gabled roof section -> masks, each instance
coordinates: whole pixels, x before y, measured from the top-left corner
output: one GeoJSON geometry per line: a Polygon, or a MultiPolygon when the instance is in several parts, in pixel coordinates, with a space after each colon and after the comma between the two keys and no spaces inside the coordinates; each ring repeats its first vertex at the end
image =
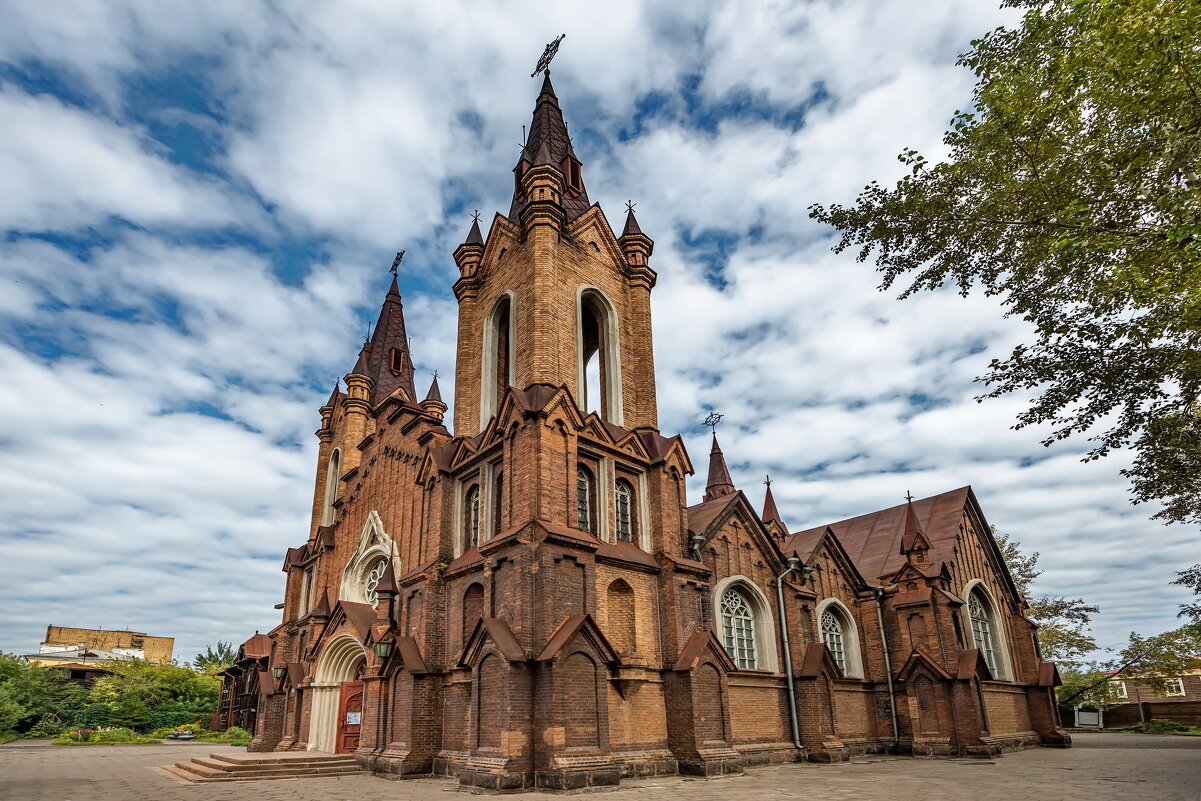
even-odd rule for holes
{"type": "MultiPolygon", "coordinates": [[[[800,550],[803,544],[814,541],[814,532],[823,532],[829,527],[861,573],[870,581],[896,573],[907,562],[901,551],[909,502],[894,507],[793,534],[785,550],[800,550]]],[[[960,534],[960,523],[966,508],[975,503],[969,487],[965,487],[911,502],[914,517],[923,534],[930,544],[930,560],[951,561],[955,543],[960,534]]]]}
{"type": "Polygon", "coordinates": [[[738,669],[724,647],[710,630],[701,630],[693,633],[683,647],[679,656],[671,670],[679,672],[689,671],[700,665],[707,652],[712,655],[714,660],[728,672],[738,669]]]}
{"type": "Polygon", "coordinates": [[[480,618],[462,651],[458,662],[459,666],[469,666],[475,663],[486,639],[490,639],[508,662],[525,662],[527,655],[506,622],[499,618],[480,618]]]}
{"type": "Polygon", "coordinates": [[[897,674],[896,681],[907,682],[919,669],[924,668],[934,678],[945,680],[949,680],[953,678],[932,656],[923,649],[917,647],[911,654],[897,674]]]}
{"type": "MultiPolygon", "coordinates": [[[[578,162],[548,70],[536,103],[526,141],[516,169],[521,170],[522,162],[531,166],[543,164],[560,165],[568,158],[578,162]]],[[[590,205],[581,177],[578,193],[564,192],[562,202],[568,220],[572,220],[588,209],[590,205]]],[[[520,195],[520,187],[516,187],[509,217],[516,220],[524,204],[520,195]]]]}
{"type": "Polygon", "coordinates": [[[978,678],[985,681],[995,679],[981,651],[975,647],[960,652],[957,674],[956,678],[963,680],[978,678]]]}
{"type": "Polygon", "coordinates": [[[579,636],[585,639],[607,664],[620,663],[620,657],[588,613],[568,617],[556,628],[539,654],[535,657],[536,661],[548,661],[553,659],[568,645],[579,636]]]}
{"type": "Polygon", "coordinates": [[[259,659],[269,657],[271,654],[272,643],[271,638],[267,635],[256,632],[257,633],[241,645],[240,650],[245,658],[252,659],[259,659]]]}
{"type": "Polygon", "coordinates": [[[830,528],[816,529],[801,535],[796,535],[783,546],[782,550],[785,557],[794,553],[801,559],[803,564],[812,564],[817,556],[824,549],[833,557],[846,578],[858,583],[860,589],[869,586],[846,550],[830,528]]]}
{"type": "Polygon", "coordinates": [[[704,533],[725,509],[737,499],[737,493],[723,496],[686,508],[688,530],[695,533],[704,533]]]}

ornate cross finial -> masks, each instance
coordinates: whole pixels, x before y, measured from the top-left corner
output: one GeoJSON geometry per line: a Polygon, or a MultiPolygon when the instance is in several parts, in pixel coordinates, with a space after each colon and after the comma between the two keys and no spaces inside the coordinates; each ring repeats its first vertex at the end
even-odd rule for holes
{"type": "Polygon", "coordinates": [[[439,377],[439,373],[438,370],[434,370],[432,376],[435,380],[439,377]]]}
{"type": "Polygon", "coordinates": [[[766,475],[765,477],[765,481],[763,483],[770,489],[771,484],[773,483],[770,477],[770,475],[766,475]]]}
{"type": "Polygon", "coordinates": [[[562,34],[554,40],[546,45],[544,52],[538,61],[535,70],[530,77],[535,77],[540,73],[549,69],[550,63],[557,53],[560,41],[566,36],[562,34]]]}
{"type": "Polygon", "coordinates": [[[480,212],[477,210],[475,210],[472,215],[474,223],[478,223],[480,219],[480,212]]]}
{"type": "Polygon", "coordinates": [[[628,200],[626,206],[627,212],[632,213],[636,204],[632,200],[628,200]]]}
{"type": "Polygon", "coordinates": [[[405,250],[402,250],[396,253],[395,257],[390,269],[390,273],[396,277],[399,266],[401,263],[405,254],[405,250]]]}
{"type": "Polygon", "coordinates": [[[911,503],[914,498],[913,497],[909,491],[907,489],[906,498],[907,502],[911,503]]]}
{"type": "Polygon", "coordinates": [[[718,424],[720,423],[724,416],[723,414],[716,412],[711,412],[706,418],[703,424],[711,428],[711,433],[715,434],[715,430],[718,424]]]}

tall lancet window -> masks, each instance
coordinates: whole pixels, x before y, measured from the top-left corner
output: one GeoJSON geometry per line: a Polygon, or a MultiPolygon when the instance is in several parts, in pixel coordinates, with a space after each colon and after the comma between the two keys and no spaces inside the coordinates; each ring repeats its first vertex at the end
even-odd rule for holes
{"type": "Polygon", "coordinates": [[[473,485],[468,490],[464,499],[464,548],[469,549],[478,546],[479,542],[480,502],[480,493],[478,485],[473,485]]]}
{"type": "Polygon", "coordinates": [[[489,318],[485,331],[481,383],[481,426],[486,425],[488,420],[498,411],[506,390],[513,383],[512,296],[507,292],[498,299],[489,318]]]}
{"type": "Polygon", "coordinates": [[[616,316],[611,303],[597,290],[588,288],[581,291],[579,298],[579,317],[577,330],[579,359],[578,372],[578,400],[584,413],[597,412],[605,420],[619,425],[623,424],[621,389],[620,353],[617,332],[616,316]]]}
{"type": "Polygon", "coordinates": [[[335,449],[332,453],[327,464],[327,468],[322,510],[321,525],[326,526],[333,524],[335,516],[334,504],[337,499],[337,492],[340,479],[340,450],[335,449]]]}
{"type": "Polygon", "coordinates": [[[503,487],[504,483],[503,472],[497,471],[493,481],[492,496],[492,536],[497,536],[503,528],[503,487]]]}
{"type": "Polygon", "coordinates": [[[618,479],[616,483],[615,499],[616,517],[616,528],[617,540],[625,542],[633,542],[635,537],[634,494],[632,486],[626,479],[618,479]]]}
{"type": "Polygon", "coordinates": [[[751,605],[740,591],[731,587],[721,597],[721,617],[725,648],[739,669],[755,669],[757,665],[755,634],[755,620],[751,605]]]}
{"type": "Polygon", "coordinates": [[[978,588],[969,595],[968,603],[969,615],[975,647],[979,649],[994,677],[998,676],[998,664],[996,656],[996,643],[991,605],[988,600],[978,588]]]}
{"type": "Polygon", "coordinates": [[[585,466],[578,466],[576,478],[576,512],[577,528],[584,531],[593,531],[594,495],[594,484],[591,472],[585,466]]]}

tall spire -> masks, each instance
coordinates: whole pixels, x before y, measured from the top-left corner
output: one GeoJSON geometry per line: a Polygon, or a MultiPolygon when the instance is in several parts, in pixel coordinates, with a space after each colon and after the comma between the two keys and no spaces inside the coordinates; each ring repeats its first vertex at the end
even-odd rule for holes
{"type": "Polygon", "coordinates": [[[545,164],[553,165],[564,172],[566,189],[561,200],[568,220],[574,219],[590,207],[580,168],[580,162],[575,152],[547,69],[540,94],[537,99],[530,127],[515,171],[517,179],[509,217],[515,220],[526,203],[522,190],[520,178],[530,167],[545,164]]]}
{"type": "Polygon", "coordinates": [[[378,403],[399,388],[403,389],[410,401],[416,401],[414,381],[414,368],[410,353],[403,312],[403,308],[396,277],[393,276],[371,339],[366,343],[352,372],[369,376],[374,382],[371,392],[371,403],[378,403]]]}
{"type": "Polygon", "coordinates": [[[782,526],[784,525],[779,513],[772,493],[770,476],[764,483],[766,484],[766,491],[762,515],[761,518],[764,524],[774,522],[782,526]]]}
{"type": "Polygon", "coordinates": [[[733,483],[726,465],[723,454],[714,433],[712,441],[707,485],[703,500],[708,501],[736,492],[736,488],[733,483]]]}

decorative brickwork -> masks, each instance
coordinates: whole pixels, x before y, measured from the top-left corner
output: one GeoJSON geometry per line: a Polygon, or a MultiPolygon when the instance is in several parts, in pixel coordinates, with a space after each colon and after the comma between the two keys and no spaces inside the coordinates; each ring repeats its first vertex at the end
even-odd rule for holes
{"type": "Polygon", "coordinates": [[[548,76],[516,177],[512,212],[495,217],[486,238],[475,224],[456,253],[459,312],[453,435],[445,426],[438,389],[416,403],[407,350],[395,362],[379,360],[404,329],[399,295],[389,290],[376,337],[322,410],[312,524],[306,543],[288,551],[284,623],[270,634],[275,649],[256,668],[288,665],[286,680],[268,686],[259,708],[262,747],[332,750],[347,722],[339,718],[339,687],[362,678],[363,702],[356,759],[362,767],[391,778],[438,773],[487,790],[609,787],[625,776],[680,772],[709,776],[737,774],[748,764],[804,758],[825,762],[871,752],[986,756],[1034,744],[1066,744],[1050,704],[1053,671],[1036,658],[1032,630],[970,488],[791,535],[771,500],[763,519],[731,480],[715,437],[705,502],[688,506],[683,479],[695,471],[681,439],[658,433],[650,313],[652,243],[629,212],[620,238],[586,189],[548,76]],[[988,599],[995,673],[978,649],[964,603],[976,589],[988,599]],[[836,609],[842,633],[833,656],[822,638],[818,609],[836,609]],[[584,375],[598,363],[602,397],[584,400],[584,375]],[[779,627],[789,625],[788,653],[779,627]]]}

